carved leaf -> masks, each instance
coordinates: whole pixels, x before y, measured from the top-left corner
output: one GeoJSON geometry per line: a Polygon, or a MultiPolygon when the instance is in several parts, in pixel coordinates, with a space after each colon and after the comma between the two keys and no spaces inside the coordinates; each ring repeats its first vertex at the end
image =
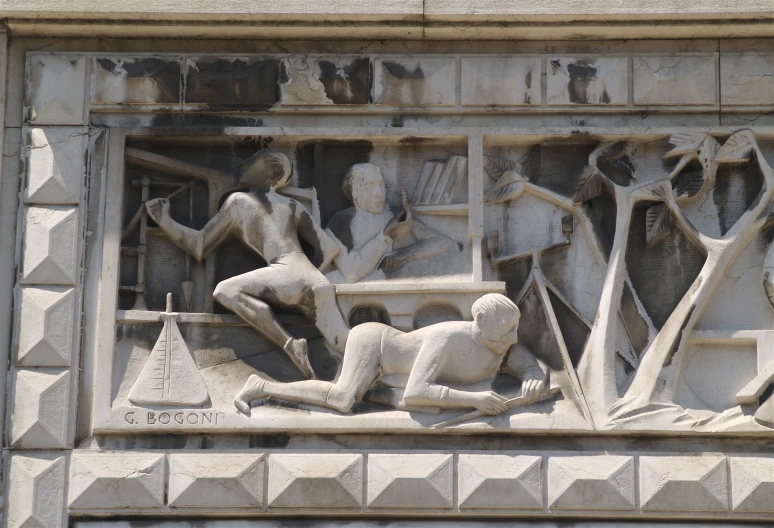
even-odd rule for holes
{"type": "Polygon", "coordinates": [[[539,177],[541,166],[540,145],[538,144],[530,148],[530,150],[518,161],[518,172],[527,180],[534,183],[539,177]]]}
{"type": "Polygon", "coordinates": [[[764,273],[763,283],[765,292],[771,304],[774,306],[774,277],[772,277],[770,273],[764,273]]]}
{"type": "Polygon", "coordinates": [[[520,196],[524,189],[524,179],[516,171],[506,171],[492,189],[487,192],[484,198],[487,203],[497,203],[512,200],[520,196]]]}
{"type": "Polygon", "coordinates": [[[682,132],[674,134],[670,137],[669,144],[673,147],[670,151],[663,155],[664,160],[685,155],[697,152],[707,137],[707,134],[696,132],[682,132]]]}
{"type": "Polygon", "coordinates": [[[742,131],[734,134],[726,141],[717,153],[714,160],[717,163],[743,163],[749,161],[753,150],[755,146],[755,138],[751,131],[742,131]]]}
{"type": "Polygon", "coordinates": [[[494,154],[486,156],[487,162],[484,168],[488,175],[494,179],[499,179],[506,171],[512,171],[516,169],[516,163],[510,159],[502,152],[495,152],[494,154]]]}
{"type": "Polygon", "coordinates": [[[670,225],[669,210],[665,204],[659,204],[649,208],[646,212],[646,244],[649,248],[668,233],[670,225]]]}
{"type": "Polygon", "coordinates": [[[684,172],[680,173],[675,182],[674,188],[677,197],[689,196],[693,196],[698,193],[705,181],[705,176],[704,171],[693,171],[689,172],[684,172]]]}
{"type": "Polygon", "coordinates": [[[576,204],[585,202],[601,195],[606,184],[604,176],[595,168],[591,166],[586,166],[583,171],[577,185],[573,200],[576,204]]]}

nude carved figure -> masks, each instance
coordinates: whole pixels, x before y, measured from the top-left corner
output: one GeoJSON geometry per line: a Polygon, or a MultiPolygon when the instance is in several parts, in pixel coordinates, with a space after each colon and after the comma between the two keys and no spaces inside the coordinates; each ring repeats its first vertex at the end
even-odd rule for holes
{"type": "Polygon", "coordinates": [[[149,200],[146,205],[148,213],[173,242],[200,262],[231,233],[236,233],[246,244],[267,261],[268,266],[224,280],[215,286],[214,295],[215,300],[242,318],[262,334],[283,349],[305,377],[313,379],[315,375],[309,362],[306,339],[295,339],[276,319],[270,305],[291,306],[297,308],[315,324],[330,347],[339,353],[343,351],[349,330],[336,304],[334,287],[320,271],[331,264],[339,251],[338,246],[299,202],[275,192],[289,183],[293,167],[287,156],[273,149],[263,149],[242,163],[240,170],[240,183],[252,186],[248,192],[237,192],[230,195],[215,216],[200,231],[185,227],[170,217],[170,208],[168,199],[149,200]],[[302,251],[299,237],[314,247],[322,262],[318,269],[302,251]]]}

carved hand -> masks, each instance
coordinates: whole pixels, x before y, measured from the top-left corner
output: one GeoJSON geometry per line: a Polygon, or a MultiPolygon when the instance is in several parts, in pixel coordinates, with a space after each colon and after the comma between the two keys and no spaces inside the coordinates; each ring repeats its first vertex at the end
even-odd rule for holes
{"type": "Polygon", "coordinates": [[[402,210],[395,214],[385,227],[383,233],[395,240],[399,239],[410,234],[412,222],[412,212],[411,207],[408,201],[407,192],[404,188],[401,192],[401,196],[403,208],[402,210]]]}
{"type": "Polygon", "coordinates": [[[487,392],[474,393],[472,404],[479,411],[487,415],[496,415],[504,413],[508,411],[507,399],[498,393],[491,391],[485,391],[487,392]]]}
{"type": "Polygon", "coordinates": [[[157,199],[152,199],[146,202],[146,208],[149,215],[157,224],[161,225],[162,221],[169,217],[170,205],[169,200],[165,198],[155,198],[157,199]]]}
{"type": "Polygon", "coordinates": [[[524,379],[522,386],[522,396],[525,400],[525,404],[533,403],[544,389],[544,381],[540,379],[524,379]]]}

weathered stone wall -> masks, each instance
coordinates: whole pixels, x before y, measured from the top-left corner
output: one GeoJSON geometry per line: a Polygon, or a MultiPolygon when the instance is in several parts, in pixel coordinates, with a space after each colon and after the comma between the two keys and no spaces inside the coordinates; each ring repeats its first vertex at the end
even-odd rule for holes
{"type": "MultiPolygon", "coordinates": [[[[747,522],[764,524],[774,519],[774,465],[771,420],[765,412],[774,358],[774,331],[765,275],[769,242],[766,203],[771,184],[774,42],[767,39],[472,42],[104,40],[12,37],[6,54],[3,176],[0,180],[0,342],[9,366],[3,457],[6,525],[51,527],[164,518],[187,526],[197,519],[295,517],[348,519],[437,519],[453,525],[479,518],[535,519],[549,527],[561,520],[747,522]],[[466,189],[458,200],[410,200],[415,213],[435,231],[460,243],[460,249],[413,264],[384,281],[335,284],[338,307],[349,324],[357,307],[379,307],[397,329],[419,328],[421,317],[472,320],[471,304],[484,293],[505,293],[521,307],[520,341],[533,349],[561,397],[509,415],[444,429],[433,426],[460,413],[358,407],[350,415],[303,402],[255,407],[249,417],[235,412],[231,400],[250,372],[267,370],[280,382],[297,381],[299,373],[281,351],[211,299],[215,283],[257,264],[235,249],[200,265],[150,242],[123,242],[134,210],[155,195],[140,196],[143,180],[207,171],[209,186],[172,213],[200,229],[222,206],[214,189],[265,138],[293,160],[295,195],[322,224],[345,206],[331,177],[357,161],[380,165],[390,206],[401,207],[400,187],[415,188],[426,163],[466,157],[466,189]],[[172,290],[180,333],[210,393],[207,406],[136,404],[129,394],[161,333],[164,294],[172,290]],[[670,351],[659,340],[705,264],[735,240],[743,240],[699,311],[674,357],[651,364],[646,359],[670,351]],[[614,206],[629,200],[678,220],[646,220],[647,212],[632,205],[629,256],[616,261],[622,215],[614,206]],[[527,275],[534,277],[551,329],[537,331],[527,275]],[[608,404],[625,402],[631,385],[648,390],[647,401],[615,415],[608,404]],[[607,339],[603,322],[621,318],[626,342],[607,339]],[[191,309],[182,309],[181,278],[196,283],[191,309]],[[147,250],[146,275],[121,272],[147,250]],[[610,181],[584,186],[581,175],[587,166],[610,181]],[[566,322],[571,319],[585,328],[578,344],[566,322]],[[316,150],[330,149],[337,158],[322,166],[316,150]],[[642,196],[627,193],[649,183],[659,190],[642,196]],[[550,259],[570,246],[568,262],[550,259]],[[685,174],[668,160],[685,157],[685,174]],[[617,281],[612,263],[627,268],[617,281]],[[555,346],[539,339],[559,335],[555,346]],[[557,348],[557,365],[545,353],[557,348]]],[[[310,361],[321,379],[333,379],[339,363],[310,324],[281,312],[278,321],[310,341],[310,361]]]]}

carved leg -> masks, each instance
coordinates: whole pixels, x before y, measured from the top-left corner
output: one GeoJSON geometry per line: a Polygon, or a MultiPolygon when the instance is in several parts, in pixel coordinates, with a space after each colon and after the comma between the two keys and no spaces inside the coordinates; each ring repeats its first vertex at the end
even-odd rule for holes
{"type": "Polygon", "coordinates": [[[386,326],[377,324],[359,326],[354,332],[355,336],[351,341],[344,358],[340,376],[336,383],[313,380],[285,383],[277,382],[263,375],[252,375],[235,398],[235,405],[240,412],[248,414],[250,401],[261,398],[270,397],[288,401],[324,406],[344,413],[349,412],[378,377],[380,370],[379,361],[382,332],[386,326]]]}
{"type": "Polygon", "coordinates": [[[308,378],[315,379],[315,374],[308,360],[306,340],[294,338],[277,320],[270,306],[259,298],[266,293],[265,284],[276,278],[277,271],[268,267],[222,281],[215,289],[213,296],[219,303],[239,316],[272,342],[281,347],[303,375],[308,378]]]}
{"type": "Polygon", "coordinates": [[[299,403],[304,403],[331,407],[327,402],[328,393],[333,384],[324,381],[310,380],[288,383],[276,382],[257,373],[249,377],[244,387],[236,396],[234,402],[239,412],[249,414],[251,401],[263,398],[272,397],[283,400],[299,403]]]}
{"type": "Polygon", "coordinates": [[[315,307],[304,314],[314,321],[316,326],[330,347],[339,354],[343,353],[350,330],[345,322],[343,317],[336,302],[335,290],[332,284],[326,280],[319,282],[312,287],[313,298],[315,307]]]}
{"type": "Polygon", "coordinates": [[[308,358],[307,340],[293,338],[276,319],[269,305],[262,301],[244,293],[240,293],[234,311],[274,342],[282,346],[284,351],[303,375],[309,379],[315,379],[316,377],[308,358]]]}

